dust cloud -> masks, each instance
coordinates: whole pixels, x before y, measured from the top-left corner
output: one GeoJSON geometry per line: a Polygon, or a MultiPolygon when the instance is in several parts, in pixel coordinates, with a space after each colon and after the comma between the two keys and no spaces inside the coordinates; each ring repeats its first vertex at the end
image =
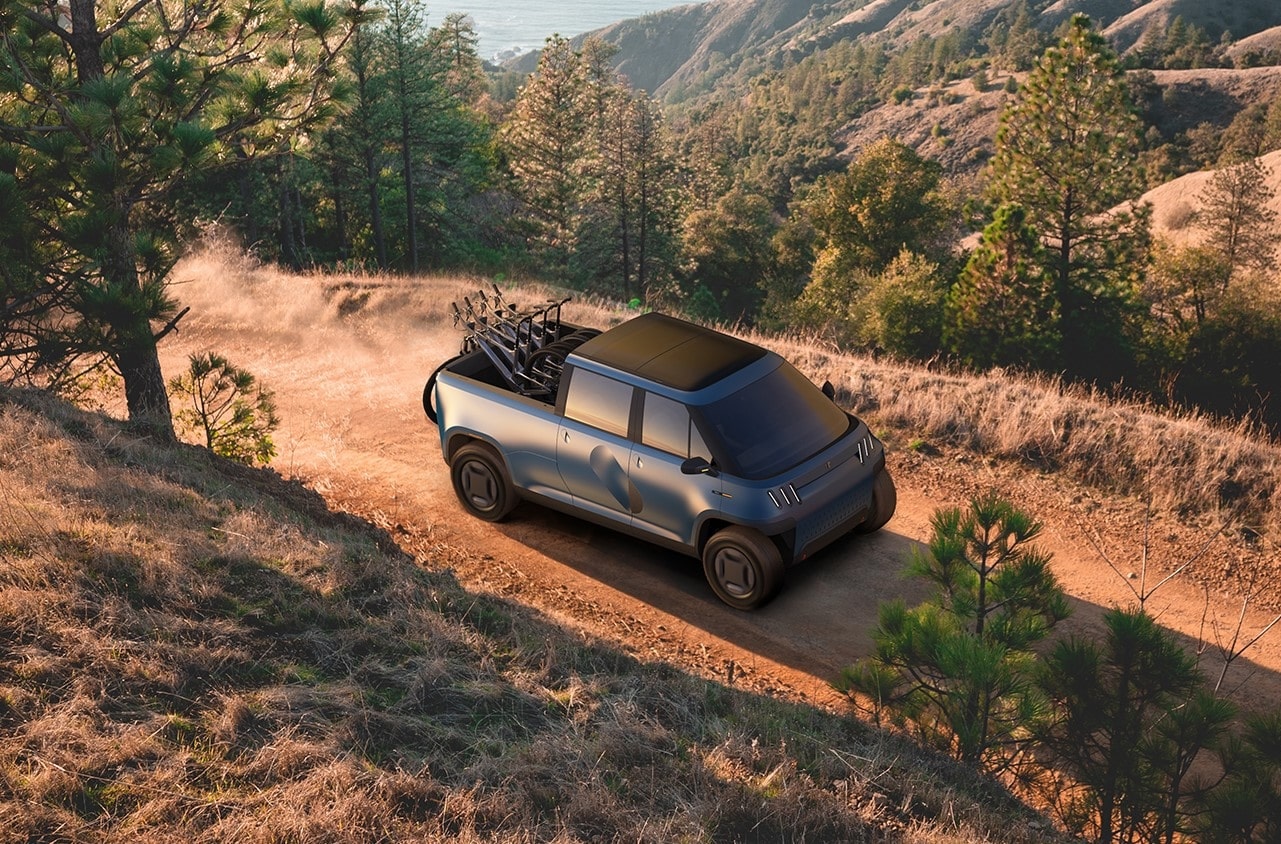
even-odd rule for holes
{"type": "MultiPolygon", "coordinates": [[[[162,364],[167,377],[183,371],[189,355],[216,351],[239,368],[249,371],[275,393],[281,424],[276,436],[278,471],[324,485],[341,466],[343,474],[385,478],[388,472],[408,486],[420,483],[414,472],[386,465],[388,459],[419,468],[430,460],[433,477],[440,474],[436,429],[426,419],[421,404],[423,387],[432,370],[459,351],[464,334],[454,323],[451,303],[492,288],[492,282],[476,277],[405,277],[359,274],[294,274],[257,262],[230,248],[206,248],[185,259],[175,268],[171,293],[190,312],[161,347],[162,364]]],[[[617,312],[601,301],[573,301],[565,306],[563,318],[582,324],[603,326],[618,321],[617,312]]],[[[519,290],[503,289],[504,296],[520,308],[536,307],[564,295],[543,287],[522,285],[519,290]]]]}

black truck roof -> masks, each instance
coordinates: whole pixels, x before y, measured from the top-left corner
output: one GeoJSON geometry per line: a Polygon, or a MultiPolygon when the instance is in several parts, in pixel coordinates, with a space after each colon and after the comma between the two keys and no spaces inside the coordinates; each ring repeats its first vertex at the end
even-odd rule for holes
{"type": "Polygon", "coordinates": [[[691,392],[709,386],[769,354],[760,346],[665,314],[647,313],[627,321],[584,343],[575,350],[576,355],[623,372],[631,373],[676,390],[691,392]]]}

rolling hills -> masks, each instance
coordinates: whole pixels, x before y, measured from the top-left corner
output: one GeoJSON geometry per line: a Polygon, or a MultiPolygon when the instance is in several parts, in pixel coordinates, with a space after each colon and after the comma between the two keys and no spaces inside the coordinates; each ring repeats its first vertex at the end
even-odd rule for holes
{"type": "MultiPolygon", "coordinates": [[[[977,40],[1000,12],[1015,5],[1015,0],[936,0],[924,3],[907,0],[840,0],[820,4],[791,0],[712,0],[626,20],[573,40],[577,43],[593,35],[619,47],[613,63],[635,86],[665,98],[677,91],[708,90],[719,78],[748,61],[768,56],[767,67],[798,59],[845,39],[880,39],[899,47],[926,36],[937,37],[950,30],[960,30],[977,40]]],[[[1270,49],[1281,36],[1281,5],[1265,0],[1059,0],[1050,4],[1029,3],[1039,27],[1051,29],[1077,13],[1089,14],[1121,55],[1140,46],[1147,37],[1164,32],[1175,18],[1204,29],[1215,42],[1225,35],[1241,43],[1236,52],[1270,49]]],[[[527,73],[536,67],[537,52],[522,55],[506,66],[527,73]]]]}

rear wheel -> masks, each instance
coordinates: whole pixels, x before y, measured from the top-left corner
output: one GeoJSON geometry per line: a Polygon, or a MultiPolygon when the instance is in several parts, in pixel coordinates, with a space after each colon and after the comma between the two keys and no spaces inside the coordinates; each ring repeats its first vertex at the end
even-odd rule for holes
{"type": "Polygon", "coordinates": [[[870,533],[880,529],[889,521],[896,511],[897,496],[895,486],[887,469],[882,469],[874,480],[872,502],[868,515],[864,522],[855,529],[860,533],[870,533]]]}
{"type": "Polygon", "coordinates": [[[717,533],[708,541],[703,553],[704,572],[709,584],[720,599],[736,609],[749,609],[765,604],[778,590],[782,581],[784,568],[779,550],[767,537],[752,529],[740,526],[728,526],[717,533]]]}
{"type": "Polygon", "coordinates": [[[497,522],[506,517],[519,501],[509,480],[501,459],[493,449],[481,443],[471,442],[459,448],[450,462],[452,482],[457,496],[464,507],[472,514],[486,521],[497,522]]]}

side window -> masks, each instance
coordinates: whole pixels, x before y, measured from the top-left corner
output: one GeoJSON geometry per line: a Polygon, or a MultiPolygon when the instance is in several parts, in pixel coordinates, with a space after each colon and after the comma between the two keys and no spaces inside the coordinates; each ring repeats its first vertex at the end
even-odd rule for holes
{"type": "Polygon", "coordinates": [[[694,456],[702,456],[710,460],[710,454],[696,428],[692,423],[688,411],[684,405],[676,401],[651,393],[646,393],[642,426],[642,444],[668,452],[682,458],[694,456]]]}
{"type": "Polygon", "coordinates": [[[702,457],[711,463],[713,458],[710,450],[703,439],[696,424],[691,421],[690,432],[690,457],[702,457]]]}
{"type": "Polygon", "coordinates": [[[566,417],[626,438],[628,432],[633,388],[629,385],[587,370],[575,368],[571,376],[564,411],[566,417]]]}

